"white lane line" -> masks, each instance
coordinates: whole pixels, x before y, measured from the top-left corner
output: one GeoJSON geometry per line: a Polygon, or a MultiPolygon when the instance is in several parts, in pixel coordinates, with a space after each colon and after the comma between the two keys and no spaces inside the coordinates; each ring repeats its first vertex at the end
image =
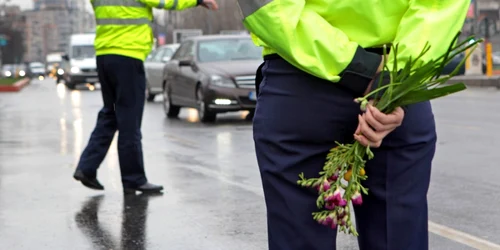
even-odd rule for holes
{"type": "Polygon", "coordinates": [[[448,227],[434,223],[434,222],[429,221],[429,231],[437,235],[447,238],[451,240],[476,249],[483,250],[500,250],[500,245],[496,244],[474,236],[468,234],[463,232],[458,231],[448,227]]]}
{"type": "MultiPolygon", "coordinates": [[[[440,236],[448,239],[462,244],[479,250],[500,250],[500,246],[492,242],[487,241],[478,237],[470,235],[466,233],[458,231],[448,227],[429,221],[429,232],[433,233],[440,236]]],[[[236,186],[245,190],[253,193],[259,196],[263,197],[263,193],[262,189],[251,185],[231,180],[224,173],[217,171],[208,169],[199,165],[185,165],[180,168],[188,168],[195,172],[217,179],[222,182],[226,183],[233,186],[236,186]]]]}

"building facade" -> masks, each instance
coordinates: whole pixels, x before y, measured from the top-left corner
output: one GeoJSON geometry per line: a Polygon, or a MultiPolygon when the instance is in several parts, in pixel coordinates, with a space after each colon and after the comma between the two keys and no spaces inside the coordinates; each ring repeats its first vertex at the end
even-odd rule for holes
{"type": "Polygon", "coordinates": [[[0,45],[0,66],[4,63],[21,63],[23,59],[24,49],[23,43],[24,39],[25,19],[19,6],[13,5],[0,5],[0,34],[2,41],[0,45]]]}
{"type": "Polygon", "coordinates": [[[66,52],[69,45],[69,39],[72,34],[84,33],[93,31],[95,26],[95,21],[92,13],[87,10],[86,0],[34,0],[34,10],[24,12],[25,18],[25,53],[24,57],[25,61],[44,61],[45,55],[55,52],[66,52]]]}
{"type": "Polygon", "coordinates": [[[33,0],[33,4],[34,8],[35,11],[49,9],[63,9],[68,8],[68,1],[66,0],[33,0]]]}

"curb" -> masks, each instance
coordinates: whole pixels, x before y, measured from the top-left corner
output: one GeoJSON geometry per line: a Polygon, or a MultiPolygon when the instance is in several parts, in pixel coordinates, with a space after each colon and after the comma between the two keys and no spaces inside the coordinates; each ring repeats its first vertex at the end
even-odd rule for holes
{"type": "Polygon", "coordinates": [[[0,85],[0,92],[18,92],[28,84],[29,84],[30,80],[29,78],[24,78],[11,85],[0,85]]]}
{"type": "Polygon", "coordinates": [[[450,84],[463,82],[466,86],[471,87],[495,87],[499,89],[500,89],[500,76],[490,76],[492,77],[484,76],[459,76],[451,78],[448,82],[450,84]]]}

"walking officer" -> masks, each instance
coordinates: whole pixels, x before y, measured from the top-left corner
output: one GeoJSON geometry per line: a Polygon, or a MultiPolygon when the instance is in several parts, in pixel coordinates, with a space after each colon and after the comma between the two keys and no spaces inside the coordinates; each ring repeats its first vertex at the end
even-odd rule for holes
{"type": "Polygon", "coordinates": [[[89,188],[100,190],[104,189],[97,179],[97,169],[105,157],[116,131],[119,130],[118,141],[118,153],[124,193],[147,192],[160,192],[164,187],[149,183],[145,175],[141,138],[141,124],[145,100],[145,86],[146,82],[143,62],[152,49],[153,41],[153,32],[151,27],[153,18],[152,8],[175,10],[182,10],[200,5],[213,10],[218,8],[215,0],[91,0],[96,19],[96,33],[95,46],[97,58],[97,67],[104,105],[98,114],[96,126],[84,151],[73,177],[89,188]]]}
{"type": "MultiPolygon", "coordinates": [[[[374,148],[375,158],[366,165],[368,178],[363,184],[369,189],[369,196],[363,196],[363,204],[355,209],[360,250],[428,250],[428,213],[426,196],[430,182],[431,164],[435,153],[436,135],[433,113],[429,102],[398,108],[394,113],[386,115],[371,107],[358,119],[361,107],[352,101],[379,85],[379,74],[387,75],[382,70],[382,45],[398,43],[398,66],[402,67],[407,60],[418,56],[428,41],[431,46],[430,51],[419,60],[423,62],[435,59],[444,53],[462,27],[470,4],[469,0],[348,0],[344,1],[322,0],[238,0],[247,29],[251,32],[255,43],[264,48],[264,61],[257,73],[258,96],[254,124],[254,141],[266,201],[269,245],[269,250],[335,250],[336,231],[317,223],[310,214],[316,210],[317,193],[300,187],[297,183],[299,173],[304,172],[306,178],[316,177],[323,167],[328,150],[336,146],[335,141],[350,143],[355,139],[374,148]]],[[[391,68],[394,62],[391,56],[388,63],[391,68]]]]}

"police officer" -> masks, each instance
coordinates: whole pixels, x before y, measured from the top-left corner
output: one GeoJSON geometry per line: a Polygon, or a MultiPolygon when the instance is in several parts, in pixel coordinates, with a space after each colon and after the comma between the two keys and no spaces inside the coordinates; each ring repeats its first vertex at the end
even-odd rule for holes
{"type": "MultiPolygon", "coordinates": [[[[428,213],[426,196],[430,182],[431,164],[435,152],[436,134],[433,113],[429,102],[398,108],[394,113],[385,115],[372,106],[364,113],[353,100],[387,81],[378,82],[379,74],[388,75],[382,69],[382,45],[399,43],[397,64],[401,68],[410,57],[416,58],[428,41],[432,47],[420,61],[424,62],[442,55],[462,27],[470,4],[470,0],[354,0],[344,1],[322,0],[238,0],[246,27],[250,30],[256,44],[264,47],[264,61],[257,73],[258,97],[254,123],[254,140],[267,208],[269,250],[335,250],[336,231],[320,225],[313,220],[311,213],[317,210],[316,203],[317,193],[297,186],[298,174],[304,172],[307,178],[316,177],[323,167],[328,150],[335,146],[335,141],[350,143],[355,139],[374,148],[375,158],[366,165],[368,179],[363,183],[369,190],[369,195],[363,197],[364,204],[355,208],[360,250],[428,250],[428,213]]],[[[392,69],[392,56],[388,63],[392,69]]]]}
{"type": "Polygon", "coordinates": [[[175,10],[182,10],[200,5],[213,10],[218,8],[216,0],[91,0],[94,10],[97,23],[95,45],[97,60],[97,66],[100,83],[102,87],[102,94],[104,105],[98,115],[96,126],[84,151],[73,177],[89,188],[100,190],[104,189],[97,179],[97,169],[105,157],[116,131],[119,130],[118,143],[118,153],[124,193],[147,192],[160,192],[164,187],[149,183],[145,174],[141,141],[141,124],[145,100],[145,75],[143,62],[152,49],[153,39],[152,25],[153,15],[152,8],[175,10]]]}

